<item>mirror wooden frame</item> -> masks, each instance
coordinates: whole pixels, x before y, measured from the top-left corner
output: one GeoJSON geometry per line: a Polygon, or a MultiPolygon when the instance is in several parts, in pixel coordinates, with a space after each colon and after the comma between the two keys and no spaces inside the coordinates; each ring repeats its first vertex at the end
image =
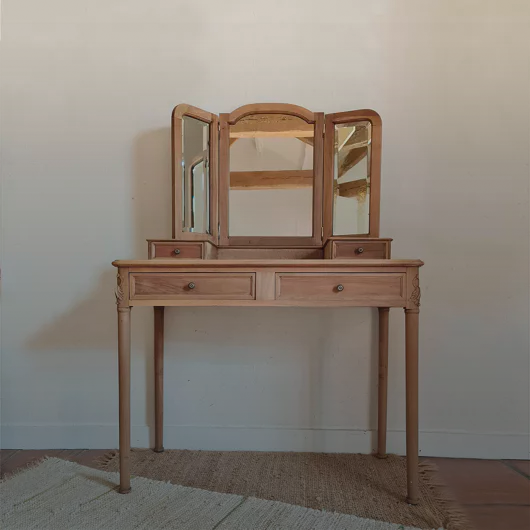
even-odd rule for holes
{"type": "Polygon", "coordinates": [[[217,245],[218,237],[218,120],[217,115],[210,113],[196,107],[185,104],[180,104],[174,108],[172,115],[171,140],[172,152],[172,238],[180,240],[204,241],[206,239],[217,245]],[[182,170],[182,126],[184,115],[209,124],[209,178],[210,198],[209,203],[210,233],[188,232],[182,230],[182,184],[184,177],[182,170]]]}
{"type": "Polygon", "coordinates": [[[314,113],[307,109],[299,106],[288,104],[250,104],[238,108],[231,113],[219,114],[220,133],[219,143],[219,246],[258,246],[262,247],[273,246],[295,247],[304,246],[322,246],[323,192],[324,113],[314,113]],[[312,236],[305,237],[287,236],[229,236],[229,201],[230,179],[230,126],[236,124],[240,119],[253,114],[281,114],[295,116],[314,126],[313,171],[313,203],[312,236]]]}
{"type": "Polygon", "coordinates": [[[374,238],[379,238],[380,210],[381,162],[382,140],[382,120],[378,113],[372,110],[364,109],[363,110],[349,111],[326,115],[325,120],[324,172],[324,184],[323,237],[325,241],[332,237],[339,238],[365,237],[374,238]],[[353,123],[357,121],[369,121],[372,127],[371,138],[370,168],[369,172],[370,178],[369,228],[368,234],[355,234],[339,236],[333,236],[333,214],[334,164],[335,124],[353,123]]]}

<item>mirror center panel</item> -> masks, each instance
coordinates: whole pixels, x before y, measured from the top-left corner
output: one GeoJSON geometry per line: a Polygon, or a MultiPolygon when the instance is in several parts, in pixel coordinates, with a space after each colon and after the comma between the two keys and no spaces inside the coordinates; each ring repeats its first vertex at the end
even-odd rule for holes
{"type": "Polygon", "coordinates": [[[314,177],[313,167],[315,126],[296,116],[285,114],[250,114],[229,127],[229,152],[230,174],[229,205],[229,236],[311,236],[313,228],[313,199],[314,177]]]}

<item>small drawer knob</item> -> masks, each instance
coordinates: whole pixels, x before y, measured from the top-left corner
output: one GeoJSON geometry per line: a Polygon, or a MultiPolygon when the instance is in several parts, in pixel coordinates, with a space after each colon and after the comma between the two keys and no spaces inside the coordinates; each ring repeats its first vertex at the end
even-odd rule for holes
{"type": "Polygon", "coordinates": [[[178,249],[174,249],[174,253],[175,255],[179,255],[181,253],[180,249],[176,248],[178,249]]]}
{"type": "Polygon", "coordinates": [[[337,285],[337,291],[339,291],[339,292],[344,290],[344,286],[342,284],[338,284],[340,285],[337,285]]]}
{"type": "Polygon", "coordinates": [[[192,282],[191,281],[188,285],[189,290],[190,289],[194,289],[195,288],[195,284],[192,282]]]}
{"type": "Polygon", "coordinates": [[[364,252],[364,248],[362,247],[360,247],[356,249],[356,251],[359,255],[360,254],[364,252]]]}

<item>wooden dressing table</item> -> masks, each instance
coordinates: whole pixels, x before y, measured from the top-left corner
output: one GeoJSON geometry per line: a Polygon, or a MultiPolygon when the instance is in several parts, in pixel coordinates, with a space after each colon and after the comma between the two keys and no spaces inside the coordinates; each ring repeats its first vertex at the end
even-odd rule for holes
{"type": "Polygon", "coordinates": [[[400,307],[405,309],[406,361],[407,502],[418,503],[418,328],[420,297],[419,274],[420,260],[391,260],[391,240],[379,238],[379,201],[381,145],[381,121],[376,112],[365,110],[326,115],[292,105],[278,104],[244,105],[230,114],[215,115],[187,105],[176,106],[172,119],[173,183],[173,240],[148,240],[148,260],[118,260],[112,263],[118,268],[116,294],[118,312],[120,493],[130,492],[130,313],[133,306],[154,306],[155,404],[155,452],[163,451],[163,359],[164,307],[173,306],[378,307],[379,318],[378,457],[386,457],[388,334],[389,308],[400,307]]]}

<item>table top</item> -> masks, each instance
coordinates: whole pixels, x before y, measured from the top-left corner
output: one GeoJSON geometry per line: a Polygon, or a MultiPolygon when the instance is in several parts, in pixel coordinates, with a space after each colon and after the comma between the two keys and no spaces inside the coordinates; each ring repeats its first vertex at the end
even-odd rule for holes
{"type": "Polygon", "coordinates": [[[256,268],[312,268],[316,267],[328,269],[357,267],[362,268],[373,267],[377,268],[394,267],[423,267],[423,261],[416,259],[290,259],[259,259],[248,260],[240,259],[182,259],[158,259],[144,260],[116,260],[112,262],[112,266],[124,268],[146,267],[153,268],[256,268]]]}

